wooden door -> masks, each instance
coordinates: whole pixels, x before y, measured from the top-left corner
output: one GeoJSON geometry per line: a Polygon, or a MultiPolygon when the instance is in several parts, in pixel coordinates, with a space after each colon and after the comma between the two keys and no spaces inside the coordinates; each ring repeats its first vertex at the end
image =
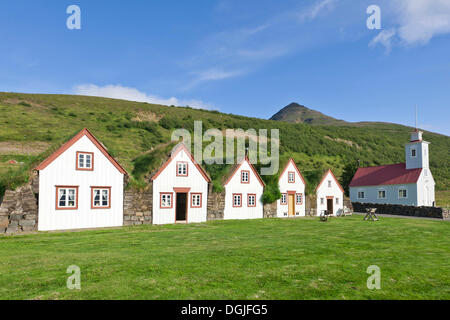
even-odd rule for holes
{"type": "Polygon", "coordinates": [[[187,219],[187,193],[176,193],[176,221],[186,221],[187,219]]]}
{"type": "Polygon", "coordinates": [[[288,208],[289,216],[295,216],[295,198],[294,194],[289,194],[288,208]]]}
{"type": "Polygon", "coordinates": [[[334,213],[333,210],[333,199],[327,199],[327,209],[329,212],[329,214],[333,214],[334,213]]]}

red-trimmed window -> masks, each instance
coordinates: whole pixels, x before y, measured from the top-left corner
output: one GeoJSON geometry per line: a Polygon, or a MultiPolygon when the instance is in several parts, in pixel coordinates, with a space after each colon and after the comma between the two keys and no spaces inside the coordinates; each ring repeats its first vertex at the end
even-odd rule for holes
{"type": "Polygon", "coordinates": [[[160,193],[160,209],[168,209],[173,208],[173,193],[160,193]]]}
{"type": "Polygon", "coordinates": [[[202,206],[202,194],[200,193],[191,193],[191,208],[201,208],[202,206]]]}
{"type": "Polygon", "coordinates": [[[107,209],[111,208],[111,187],[91,187],[91,209],[107,209]]]}
{"type": "Polygon", "coordinates": [[[242,194],[233,194],[233,207],[242,207],[242,194]]]}
{"type": "Polygon", "coordinates": [[[299,205],[303,204],[303,194],[301,193],[296,193],[296,204],[299,205]]]}
{"type": "Polygon", "coordinates": [[[331,188],[332,186],[332,182],[330,179],[328,182],[328,188],[331,188]]]}
{"type": "Polygon", "coordinates": [[[256,207],[256,194],[248,194],[248,202],[247,200],[248,207],[256,207]]]}
{"type": "Polygon", "coordinates": [[[78,186],[56,186],[56,210],[77,210],[78,208],[78,186]]]}
{"type": "Polygon", "coordinates": [[[242,170],[241,173],[241,183],[247,184],[249,183],[250,175],[250,171],[246,170],[242,170]]]}
{"type": "Polygon", "coordinates": [[[76,170],[93,171],[94,169],[94,153],[92,152],[83,152],[80,151],[76,152],[76,170]]]}
{"type": "Polygon", "coordinates": [[[188,176],[188,162],[177,162],[176,167],[176,175],[179,176],[185,177],[188,176]]]}
{"type": "Polygon", "coordinates": [[[281,205],[286,205],[287,203],[287,193],[282,193],[281,196],[281,205]]]}
{"type": "Polygon", "coordinates": [[[288,172],[288,183],[295,183],[295,172],[290,172],[292,171],[288,172]]]}

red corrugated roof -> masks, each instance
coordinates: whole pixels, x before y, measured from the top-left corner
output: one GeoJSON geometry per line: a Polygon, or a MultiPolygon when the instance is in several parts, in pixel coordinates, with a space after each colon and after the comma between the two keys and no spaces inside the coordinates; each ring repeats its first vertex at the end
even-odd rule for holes
{"type": "Polygon", "coordinates": [[[350,187],[367,186],[387,185],[408,184],[416,183],[417,182],[422,170],[421,168],[415,169],[411,169],[407,170],[404,162],[399,164],[385,165],[381,166],[362,168],[358,169],[350,184],[350,187]]]}

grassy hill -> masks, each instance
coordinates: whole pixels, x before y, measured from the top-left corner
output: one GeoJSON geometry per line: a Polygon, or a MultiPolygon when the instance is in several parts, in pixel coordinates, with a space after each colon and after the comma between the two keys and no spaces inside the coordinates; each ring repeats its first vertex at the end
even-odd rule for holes
{"type": "MultiPolygon", "coordinates": [[[[89,128],[106,146],[131,175],[132,186],[144,186],[144,176],[159,166],[170,149],[170,136],[174,128],[185,128],[193,132],[193,120],[203,120],[203,130],[210,128],[225,129],[229,128],[280,129],[280,148],[282,162],[292,156],[297,163],[308,182],[307,192],[312,192],[325,169],[331,167],[339,177],[346,163],[360,160],[362,166],[404,162],[404,144],[408,141],[411,128],[399,125],[382,123],[378,124],[326,126],[257,119],[186,107],[172,107],[104,98],[64,95],[55,95],[0,93],[0,197],[5,188],[13,188],[25,182],[33,166],[43,159],[64,142],[84,127],[89,128]],[[9,160],[16,160],[18,164],[10,164],[9,160]]],[[[424,138],[431,142],[430,151],[430,165],[436,181],[438,190],[450,190],[450,137],[425,131],[424,138]]],[[[221,177],[227,173],[227,167],[211,165],[206,167],[216,185],[220,185],[221,177]]],[[[262,177],[267,181],[276,181],[275,177],[262,177]]]]}

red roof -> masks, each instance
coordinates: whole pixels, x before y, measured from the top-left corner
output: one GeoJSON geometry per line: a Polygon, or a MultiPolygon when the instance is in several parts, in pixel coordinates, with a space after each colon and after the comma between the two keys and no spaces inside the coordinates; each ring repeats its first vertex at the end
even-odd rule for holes
{"type": "Polygon", "coordinates": [[[86,128],[80,131],[80,132],[67,142],[36,167],[36,170],[43,170],[64,152],[84,136],[86,136],[103,154],[116,168],[118,171],[125,175],[128,175],[126,171],[109,153],[104,145],[100,143],[98,139],[86,128]]]}
{"type": "Polygon", "coordinates": [[[421,168],[415,169],[406,169],[406,163],[401,163],[399,164],[385,165],[381,166],[361,168],[358,169],[349,186],[351,187],[366,186],[390,185],[405,184],[409,184],[416,183],[420,176],[422,170],[421,168]]]}

